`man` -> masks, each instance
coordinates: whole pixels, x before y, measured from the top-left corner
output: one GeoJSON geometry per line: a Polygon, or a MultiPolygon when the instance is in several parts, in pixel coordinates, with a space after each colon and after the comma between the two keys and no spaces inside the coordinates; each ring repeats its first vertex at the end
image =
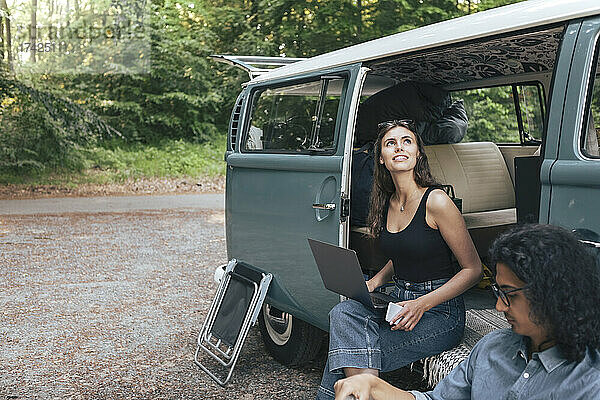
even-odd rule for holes
{"type": "Polygon", "coordinates": [[[497,298],[496,309],[504,314],[512,329],[497,330],[487,335],[478,342],[467,359],[460,364],[430,392],[403,391],[372,375],[362,374],[338,381],[335,386],[337,399],[344,400],[351,395],[360,400],[401,399],[434,400],[483,399],[487,400],[506,399],[600,399],[600,274],[594,258],[570,233],[561,228],[544,225],[528,225],[515,228],[497,238],[490,250],[491,265],[495,266],[495,284],[491,287],[497,298]]]}

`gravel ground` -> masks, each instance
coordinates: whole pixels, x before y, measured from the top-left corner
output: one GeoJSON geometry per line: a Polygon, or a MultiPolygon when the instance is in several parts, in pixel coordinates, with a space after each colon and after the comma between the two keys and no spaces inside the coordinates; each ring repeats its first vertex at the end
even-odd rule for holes
{"type": "MultiPolygon", "coordinates": [[[[121,399],[310,399],[314,397],[324,363],[324,352],[312,365],[299,369],[290,369],[279,364],[267,355],[256,327],[252,329],[228,388],[224,390],[214,383],[192,363],[196,337],[216,288],[213,278],[214,267],[227,262],[223,228],[224,216],[222,211],[163,210],[143,212],[14,216],[0,216],[0,399],[42,398],[121,399]]],[[[413,388],[419,384],[418,377],[404,369],[386,377],[396,385],[413,388]]]]}

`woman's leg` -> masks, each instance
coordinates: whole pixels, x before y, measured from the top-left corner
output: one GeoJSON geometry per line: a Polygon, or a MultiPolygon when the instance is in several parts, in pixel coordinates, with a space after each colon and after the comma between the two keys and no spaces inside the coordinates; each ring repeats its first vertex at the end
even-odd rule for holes
{"type": "Polygon", "coordinates": [[[328,357],[321,384],[318,390],[317,399],[330,399],[334,398],[333,386],[336,381],[345,377],[344,370],[350,368],[350,373],[357,372],[364,369],[369,369],[376,373],[381,367],[381,352],[379,348],[379,325],[383,316],[368,309],[360,303],[353,300],[347,300],[336,305],[330,312],[330,339],[328,357]]]}
{"type": "Polygon", "coordinates": [[[416,361],[445,351],[457,345],[462,338],[464,330],[464,308],[461,297],[441,304],[424,313],[421,319],[412,331],[391,331],[389,327],[384,327],[379,334],[381,343],[380,347],[382,355],[381,370],[385,372],[395,370],[416,361]]]}

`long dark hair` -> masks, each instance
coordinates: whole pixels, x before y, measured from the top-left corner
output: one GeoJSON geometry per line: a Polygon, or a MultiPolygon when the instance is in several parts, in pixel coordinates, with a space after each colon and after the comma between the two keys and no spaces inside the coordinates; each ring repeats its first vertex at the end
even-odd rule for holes
{"type": "Polygon", "coordinates": [[[395,187],[390,173],[385,166],[379,162],[381,156],[382,144],[382,140],[387,132],[396,127],[402,127],[411,131],[416,138],[419,154],[413,172],[414,179],[418,186],[423,187],[438,185],[437,181],[433,177],[431,173],[423,141],[417,132],[412,121],[404,120],[396,120],[385,122],[378,125],[378,135],[374,147],[374,180],[370,198],[369,211],[367,222],[370,229],[370,236],[377,237],[383,228],[385,217],[386,206],[391,196],[395,191],[395,187]]]}
{"type": "Polygon", "coordinates": [[[597,263],[593,256],[570,232],[555,226],[534,224],[518,226],[499,236],[491,246],[490,253],[491,267],[495,270],[496,262],[504,263],[521,280],[528,285],[524,293],[530,304],[530,314],[532,321],[545,327],[564,358],[570,361],[581,361],[588,349],[600,349],[600,275],[597,263]]]}

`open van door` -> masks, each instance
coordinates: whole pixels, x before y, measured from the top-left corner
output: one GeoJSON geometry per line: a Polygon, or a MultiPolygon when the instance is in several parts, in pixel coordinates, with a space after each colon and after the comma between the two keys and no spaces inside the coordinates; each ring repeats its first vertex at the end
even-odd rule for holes
{"type": "Polygon", "coordinates": [[[585,233],[582,238],[590,244],[600,247],[598,238],[600,233],[600,210],[598,206],[600,199],[600,154],[598,150],[598,134],[600,130],[600,72],[598,62],[598,56],[600,49],[600,18],[596,17],[572,23],[565,32],[554,80],[554,87],[549,118],[548,141],[542,170],[543,198],[550,199],[549,203],[541,205],[540,221],[558,225],[585,233]],[[567,94],[559,97],[559,93],[567,94]]]}
{"type": "Polygon", "coordinates": [[[307,237],[346,246],[350,158],[352,153],[352,136],[362,83],[367,70],[357,65],[306,74],[297,78],[255,83],[250,82],[238,99],[234,114],[227,155],[226,216],[226,230],[228,258],[236,258],[262,271],[274,274],[260,321],[265,342],[279,361],[289,364],[300,364],[302,357],[294,353],[312,345],[297,341],[322,340],[322,333],[312,327],[328,330],[328,312],[339,300],[339,296],[325,289],[308,244],[307,237]]]}

